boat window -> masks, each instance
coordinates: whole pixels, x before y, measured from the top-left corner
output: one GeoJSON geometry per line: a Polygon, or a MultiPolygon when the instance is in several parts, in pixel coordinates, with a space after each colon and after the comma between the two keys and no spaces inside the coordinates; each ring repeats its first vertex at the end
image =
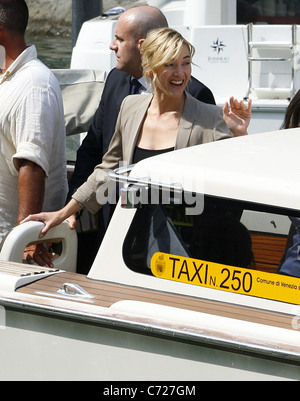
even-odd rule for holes
{"type": "Polygon", "coordinates": [[[237,16],[238,24],[258,23],[277,24],[300,24],[300,5],[299,0],[237,0],[237,16]]]}
{"type": "Polygon", "coordinates": [[[133,271],[143,274],[151,275],[151,260],[155,254],[161,253],[210,262],[224,265],[273,273],[277,273],[284,257],[287,244],[289,231],[292,225],[288,211],[268,210],[262,207],[205,197],[203,213],[197,216],[187,215],[185,205],[157,205],[149,206],[138,209],[125,240],[123,248],[123,254],[126,265],[133,271]]]}

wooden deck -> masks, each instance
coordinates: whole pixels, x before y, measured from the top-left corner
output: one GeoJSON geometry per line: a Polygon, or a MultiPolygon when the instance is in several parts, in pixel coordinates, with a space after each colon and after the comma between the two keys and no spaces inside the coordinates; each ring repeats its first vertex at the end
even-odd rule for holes
{"type": "Polygon", "coordinates": [[[287,236],[278,236],[265,234],[251,233],[252,243],[252,249],[254,256],[256,269],[270,273],[276,273],[280,264],[282,258],[284,254],[287,242],[287,236]]]}
{"type": "MultiPolygon", "coordinates": [[[[60,273],[38,281],[17,290],[17,294],[38,295],[42,292],[51,293],[55,295],[57,291],[64,283],[69,282],[77,284],[95,297],[93,305],[107,308],[119,301],[126,300],[138,301],[168,306],[185,310],[194,311],[251,322],[287,329],[291,329],[291,316],[280,313],[267,311],[243,306],[228,304],[221,302],[181,295],[135,287],[100,281],[91,280],[82,275],[71,273],[60,273]]],[[[53,301],[53,297],[43,295],[46,300],[53,301]]],[[[73,301],[76,309],[79,301],[73,301]]]]}

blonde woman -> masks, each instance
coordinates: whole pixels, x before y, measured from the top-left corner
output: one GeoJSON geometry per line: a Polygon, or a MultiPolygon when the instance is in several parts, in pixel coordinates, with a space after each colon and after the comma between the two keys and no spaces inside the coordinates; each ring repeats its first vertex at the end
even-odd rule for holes
{"type": "MultiPolygon", "coordinates": [[[[246,135],[251,116],[251,101],[246,109],[243,103],[230,99],[231,107],[230,113],[228,103],[224,107],[223,114],[220,108],[200,102],[187,93],[185,89],[189,83],[192,67],[192,59],[195,51],[193,46],[177,32],[169,28],[162,28],[150,32],[142,45],[142,65],[145,78],[150,81],[153,88],[153,94],[128,96],[122,103],[114,135],[107,153],[104,157],[102,164],[96,167],[94,172],[85,183],[80,187],[71,200],[64,208],[56,212],[36,214],[30,216],[22,222],[33,220],[43,221],[45,225],[41,233],[41,237],[45,235],[50,228],[57,225],[83,208],[87,208],[92,213],[96,213],[101,206],[97,202],[96,193],[100,186],[106,182],[108,176],[107,171],[119,167],[119,161],[125,161],[129,164],[136,163],[144,158],[166,152],[228,138],[235,136],[246,135]]],[[[75,228],[75,224],[70,224],[71,229],[75,228]]]]}

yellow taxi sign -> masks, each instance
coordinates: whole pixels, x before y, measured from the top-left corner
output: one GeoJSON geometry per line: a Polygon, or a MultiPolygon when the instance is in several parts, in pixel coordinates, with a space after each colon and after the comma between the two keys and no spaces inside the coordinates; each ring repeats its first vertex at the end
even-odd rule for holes
{"type": "Polygon", "coordinates": [[[151,270],[154,276],[160,278],[203,287],[262,298],[294,304],[300,305],[300,279],[286,276],[230,266],[189,258],[162,253],[156,253],[151,260],[151,270]]]}

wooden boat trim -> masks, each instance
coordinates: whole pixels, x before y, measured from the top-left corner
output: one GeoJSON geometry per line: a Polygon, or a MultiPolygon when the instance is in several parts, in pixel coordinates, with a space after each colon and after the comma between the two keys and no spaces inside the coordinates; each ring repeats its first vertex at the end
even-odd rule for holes
{"type": "Polygon", "coordinates": [[[286,314],[261,310],[249,307],[235,305],[188,296],[176,295],[170,293],[108,282],[91,280],[84,276],[65,272],[56,274],[20,288],[14,293],[0,292],[0,305],[9,309],[21,309],[28,312],[47,314],[66,319],[79,320],[91,324],[101,325],[145,334],[153,336],[162,336],[175,341],[192,342],[208,347],[216,347],[228,349],[234,352],[245,352],[270,358],[300,365],[300,346],[292,345],[270,341],[258,341],[257,339],[231,335],[227,333],[212,329],[202,328],[194,324],[188,324],[162,320],[147,315],[143,316],[120,310],[115,305],[125,300],[135,302],[149,303],[153,306],[162,305],[168,308],[174,308],[227,319],[234,319],[238,322],[248,322],[280,329],[291,329],[292,316],[286,314]],[[95,296],[94,303],[88,303],[36,294],[42,292],[54,293],[64,282],[70,282],[78,284],[95,296]]]}

